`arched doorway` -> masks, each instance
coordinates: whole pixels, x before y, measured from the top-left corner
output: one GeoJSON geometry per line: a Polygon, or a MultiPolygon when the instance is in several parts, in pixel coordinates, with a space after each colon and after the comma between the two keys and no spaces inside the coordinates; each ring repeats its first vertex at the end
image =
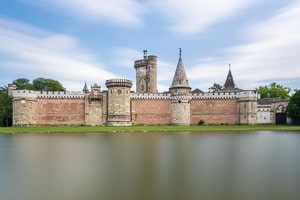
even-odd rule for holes
{"type": "Polygon", "coordinates": [[[279,107],[278,105],[275,111],[275,121],[276,125],[285,124],[286,124],[287,120],[287,116],[285,112],[285,107],[283,105],[279,105],[279,107]]]}

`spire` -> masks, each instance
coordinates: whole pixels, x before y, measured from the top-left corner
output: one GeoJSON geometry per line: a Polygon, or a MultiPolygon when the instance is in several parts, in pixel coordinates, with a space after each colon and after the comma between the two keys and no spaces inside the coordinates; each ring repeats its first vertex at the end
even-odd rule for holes
{"type": "Polygon", "coordinates": [[[83,90],[84,93],[89,92],[86,82],[85,83],[83,90]]]}
{"type": "Polygon", "coordinates": [[[182,58],[181,59],[182,51],[180,47],[179,50],[179,58],[177,66],[173,80],[171,87],[172,88],[190,88],[187,77],[183,63],[182,58]]]}
{"type": "Polygon", "coordinates": [[[233,77],[231,71],[231,64],[229,64],[229,69],[225,83],[222,89],[225,90],[229,90],[238,89],[234,82],[233,77]]]}

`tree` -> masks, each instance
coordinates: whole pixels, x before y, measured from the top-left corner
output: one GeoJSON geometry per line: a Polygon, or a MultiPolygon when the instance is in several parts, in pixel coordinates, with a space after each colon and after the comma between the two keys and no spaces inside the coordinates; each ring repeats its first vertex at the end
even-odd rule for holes
{"type": "Polygon", "coordinates": [[[283,86],[274,82],[267,86],[260,86],[257,90],[258,92],[261,96],[261,98],[268,98],[281,97],[283,99],[287,99],[291,96],[289,94],[291,90],[290,88],[286,87],[283,86]]]}
{"type": "Polygon", "coordinates": [[[46,91],[64,91],[64,86],[63,88],[62,84],[57,81],[52,79],[38,78],[34,80],[33,81],[33,86],[35,90],[46,91]]]}
{"type": "Polygon", "coordinates": [[[218,91],[222,89],[222,86],[220,84],[216,83],[214,83],[212,87],[209,88],[209,91],[214,92],[218,91]]]}
{"type": "Polygon", "coordinates": [[[287,115],[289,117],[293,119],[294,120],[299,119],[300,115],[300,90],[297,90],[295,94],[290,98],[289,103],[286,109],[287,115]]]}
{"type": "Polygon", "coordinates": [[[17,79],[12,82],[16,85],[17,89],[22,90],[33,90],[34,88],[32,84],[30,83],[29,79],[25,78],[19,78],[17,79]]]}
{"type": "Polygon", "coordinates": [[[0,126],[11,126],[12,124],[12,101],[8,96],[8,89],[5,85],[5,87],[0,87],[0,126]]]}
{"type": "Polygon", "coordinates": [[[29,80],[30,79],[24,78],[20,78],[15,80],[14,79],[13,83],[16,84],[17,89],[20,90],[29,90],[48,91],[64,91],[64,88],[61,83],[57,81],[52,79],[40,78],[34,79],[32,85],[29,80]]]}

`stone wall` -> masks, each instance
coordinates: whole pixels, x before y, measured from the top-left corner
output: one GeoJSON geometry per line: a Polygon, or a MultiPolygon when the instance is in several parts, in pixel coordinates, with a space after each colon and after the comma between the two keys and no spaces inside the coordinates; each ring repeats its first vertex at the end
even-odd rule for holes
{"type": "Polygon", "coordinates": [[[257,108],[257,124],[270,124],[271,122],[271,120],[270,105],[258,105],[257,108]]]}

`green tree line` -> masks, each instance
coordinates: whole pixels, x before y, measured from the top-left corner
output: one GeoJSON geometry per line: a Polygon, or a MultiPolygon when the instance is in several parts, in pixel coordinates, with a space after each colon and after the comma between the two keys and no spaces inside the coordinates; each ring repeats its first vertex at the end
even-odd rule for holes
{"type": "Polygon", "coordinates": [[[20,78],[15,80],[12,82],[16,85],[17,89],[21,90],[23,89],[27,90],[46,91],[63,91],[65,90],[61,83],[57,81],[52,79],[40,78],[34,79],[31,84],[30,81],[30,80],[26,78],[20,78]]]}

